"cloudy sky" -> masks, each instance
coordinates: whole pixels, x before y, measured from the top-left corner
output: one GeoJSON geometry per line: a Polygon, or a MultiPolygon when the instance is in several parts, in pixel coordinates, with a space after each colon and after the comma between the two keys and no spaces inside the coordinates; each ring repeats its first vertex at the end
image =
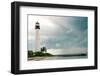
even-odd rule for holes
{"type": "Polygon", "coordinates": [[[67,49],[71,51],[73,50],[77,52],[78,51],[84,50],[82,51],[87,52],[88,44],[87,46],[88,42],[88,37],[87,33],[88,29],[88,18],[86,17],[69,16],[51,16],[35,15],[28,15],[28,50],[31,50],[35,48],[35,23],[38,21],[40,24],[40,46],[43,47],[41,46],[46,46],[48,50],[49,49],[67,49]]]}

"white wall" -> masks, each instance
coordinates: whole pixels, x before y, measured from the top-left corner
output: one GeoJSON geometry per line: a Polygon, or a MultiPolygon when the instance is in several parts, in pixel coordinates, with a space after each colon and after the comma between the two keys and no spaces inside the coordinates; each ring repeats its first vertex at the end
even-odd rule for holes
{"type": "MultiPolygon", "coordinates": [[[[10,38],[11,34],[10,29],[11,31],[11,14],[10,16],[11,12],[11,8],[10,3],[14,0],[1,0],[0,3],[0,52],[1,50],[0,57],[0,76],[14,76],[14,75],[10,73],[10,59],[11,53],[10,55],[11,51],[11,40],[10,38]]],[[[99,14],[100,12],[100,0],[20,0],[23,1],[38,2],[51,3],[66,4],[82,5],[85,5],[98,6],[99,14]]],[[[73,75],[81,76],[79,75],[84,76],[88,76],[92,75],[99,76],[100,73],[100,68],[99,69],[99,70],[93,70],[77,71],[72,71],[68,72],[70,71],[61,72],[49,73],[45,73],[35,74],[33,75],[36,76],[75,76],[73,75]]],[[[100,42],[100,35],[99,33],[98,40],[99,38],[98,42],[100,42]]],[[[34,74],[27,74],[26,75],[26,76],[30,76],[34,74]]],[[[99,17],[98,20],[100,20],[100,14],[97,16],[99,17]]],[[[100,58],[99,60],[99,65],[100,63],[100,58]]],[[[97,28],[100,29],[100,26],[97,28]]],[[[99,22],[98,26],[100,24],[99,22]]],[[[99,54],[100,56],[100,51],[99,54]]],[[[100,32],[100,30],[98,31],[100,32]]],[[[98,57],[100,57],[99,55],[98,57]]],[[[22,74],[21,76],[23,76],[22,74]]],[[[100,46],[100,43],[99,44],[100,46]]],[[[100,67],[100,64],[99,66],[100,67]]]]}

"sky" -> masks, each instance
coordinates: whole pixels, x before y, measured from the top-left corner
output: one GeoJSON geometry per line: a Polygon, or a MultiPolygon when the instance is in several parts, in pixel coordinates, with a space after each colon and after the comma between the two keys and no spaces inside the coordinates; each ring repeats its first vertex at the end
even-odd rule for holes
{"type": "MultiPolygon", "coordinates": [[[[28,44],[27,42],[28,46],[28,50],[31,50],[35,49],[35,23],[38,21],[40,24],[40,46],[42,47],[44,46],[48,48],[46,49],[60,49],[60,52],[54,51],[56,52],[52,51],[49,52],[53,53],[51,52],[56,53],[58,54],[61,53],[62,50],[64,54],[64,49],[68,50],[70,51],[68,52],[73,52],[73,49],[75,53],[76,51],[76,53],[80,51],[81,52],[87,52],[88,44],[87,46],[88,42],[88,17],[84,17],[70,16],[54,16],[38,15],[28,15],[28,44]]],[[[65,51],[66,54],[68,51],[65,51]]]]}

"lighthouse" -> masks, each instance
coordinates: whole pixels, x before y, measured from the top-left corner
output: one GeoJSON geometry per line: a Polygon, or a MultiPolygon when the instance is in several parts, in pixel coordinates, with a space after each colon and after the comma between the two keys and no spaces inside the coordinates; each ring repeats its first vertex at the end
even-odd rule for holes
{"type": "Polygon", "coordinates": [[[40,51],[40,26],[39,22],[36,22],[35,25],[35,49],[36,53],[38,51],[40,51]]]}

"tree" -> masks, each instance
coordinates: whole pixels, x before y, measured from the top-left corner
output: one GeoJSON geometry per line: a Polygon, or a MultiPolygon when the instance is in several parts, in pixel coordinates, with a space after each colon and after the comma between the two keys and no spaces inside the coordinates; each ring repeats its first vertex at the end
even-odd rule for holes
{"type": "Polygon", "coordinates": [[[46,53],[47,51],[46,47],[42,47],[41,50],[41,52],[45,53],[44,52],[46,53]]]}
{"type": "Polygon", "coordinates": [[[32,57],[33,55],[33,51],[28,51],[28,57],[32,57]]]}

